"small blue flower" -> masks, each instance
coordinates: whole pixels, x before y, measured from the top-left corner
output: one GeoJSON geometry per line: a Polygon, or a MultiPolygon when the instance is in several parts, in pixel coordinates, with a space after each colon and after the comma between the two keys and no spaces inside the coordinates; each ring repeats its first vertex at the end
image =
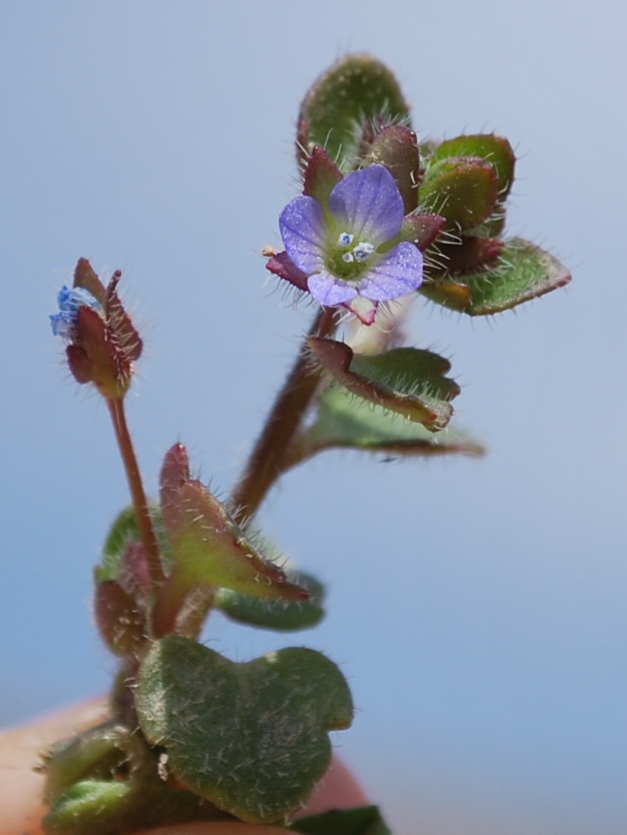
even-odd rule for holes
{"type": "Polygon", "coordinates": [[[351,173],[339,182],[330,193],[327,207],[311,196],[300,196],[291,201],[282,212],[279,221],[281,233],[289,261],[306,279],[307,289],[320,304],[327,306],[345,305],[367,323],[372,322],[377,303],[395,299],[415,291],[422,283],[423,255],[414,244],[406,241],[394,244],[400,234],[404,216],[403,200],[392,174],[383,165],[373,165],[365,169],[351,173]]]}
{"type": "Polygon", "coordinates": [[[76,325],[76,319],[78,311],[81,306],[87,306],[94,310],[104,317],[104,311],[102,306],[94,296],[84,288],[78,287],[71,289],[64,285],[59,292],[57,299],[60,313],[50,315],[51,325],[53,334],[69,340],[73,335],[73,331],[76,325]]]}

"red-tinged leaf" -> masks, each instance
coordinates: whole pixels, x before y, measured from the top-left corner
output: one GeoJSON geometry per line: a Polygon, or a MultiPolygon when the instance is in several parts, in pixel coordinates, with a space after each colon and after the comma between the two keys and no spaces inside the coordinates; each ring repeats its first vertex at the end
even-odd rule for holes
{"type": "Polygon", "coordinates": [[[144,546],[142,542],[135,541],[128,543],[122,556],[120,570],[120,580],[123,586],[133,595],[150,593],[152,586],[149,566],[144,546]]]}
{"type": "Polygon", "coordinates": [[[70,372],[79,384],[86,384],[93,381],[93,374],[91,362],[84,349],[75,345],[71,344],[66,347],[66,356],[70,372]]]}
{"type": "Polygon", "coordinates": [[[475,272],[481,268],[494,266],[493,262],[497,259],[504,247],[504,241],[495,238],[473,237],[462,237],[458,244],[450,244],[442,243],[439,247],[439,254],[445,258],[444,263],[447,273],[454,276],[475,272]]]}
{"type": "Polygon", "coordinates": [[[160,496],[162,517],[166,529],[172,529],[177,524],[179,516],[179,510],[178,493],[182,486],[190,480],[190,465],[188,453],[183,444],[177,442],[166,452],[160,475],[160,496]]]}
{"type": "Polygon", "coordinates": [[[97,584],[95,595],[95,619],[100,634],[104,642],[113,653],[125,657],[138,657],[147,640],[147,629],[144,612],[139,607],[133,595],[127,591],[114,579],[97,584]]]}
{"type": "MultiPolygon", "coordinates": [[[[111,399],[118,399],[124,396],[130,384],[131,369],[129,360],[119,346],[100,314],[87,306],[81,306],[77,312],[74,345],[82,349],[87,357],[89,362],[80,361],[80,372],[90,373],[89,381],[94,383],[104,397],[111,399]]],[[[67,354],[71,370],[77,363],[78,355],[71,357],[67,354]]]]}
{"type": "Polygon", "coordinates": [[[522,239],[512,239],[505,242],[498,259],[484,268],[470,274],[464,274],[459,282],[446,279],[425,282],[419,290],[428,298],[447,307],[473,316],[490,315],[506,310],[543,295],[567,284],[571,278],[570,272],[551,254],[522,239]]]}
{"type": "Polygon", "coordinates": [[[265,559],[258,549],[232,520],[226,509],[200,481],[189,479],[187,453],[179,443],[167,453],[161,476],[161,491],[163,520],[173,556],[172,571],[164,588],[160,591],[155,610],[155,620],[161,635],[174,630],[177,617],[187,597],[200,587],[224,587],[255,596],[270,599],[305,600],[310,596],[306,590],[288,580],[284,572],[276,564],[265,559]]]}
{"type": "Polygon", "coordinates": [[[432,352],[408,348],[399,348],[374,356],[356,355],[349,346],[333,340],[310,337],[308,341],[315,356],[336,381],[350,392],[387,410],[399,413],[411,420],[422,424],[431,431],[441,430],[448,424],[453,412],[450,402],[460,391],[459,386],[445,375],[451,369],[448,360],[432,352]]]}
{"type": "Polygon", "coordinates": [[[400,236],[401,240],[413,243],[423,252],[434,243],[446,226],[446,219],[440,215],[434,214],[414,214],[409,215],[404,218],[400,236]]]}
{"type": "Polygon", "coordinates": [[[325,208],[331,191],[343,177],[338,167],[323,148],[315,146],[308,160],[304,173],[304,182],[303,193],[316,199],[325,208]]]}
{"type": "Polygon", "coordinates": [[[266,264],[266,269],[289,282],[298,289],[303,291],[308,292],[307,275],[295,266],[285,251],[271,255],[266,264]]]}

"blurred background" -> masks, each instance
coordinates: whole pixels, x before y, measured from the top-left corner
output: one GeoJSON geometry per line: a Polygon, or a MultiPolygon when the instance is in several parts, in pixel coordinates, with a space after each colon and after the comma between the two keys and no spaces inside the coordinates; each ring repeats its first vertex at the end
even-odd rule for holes
{"type": "Polygon", "coordinates": [[[397,462],[333,452],[288,475],[263,508],[263,528],[304,568],[329,584],[328,619],[315,631],[285,638],[232,626],[216,614],[205,636],[212,646],[240,660],[290,642],[328,652],[349,678],[358,710],[354,727],[334,741],[384,811],[396,835],[622,835],[627,829],[625,465],[624,323],[627,285],[622,265],[627,11],[617,0],[514,3],[320,0],[315,4],[281,0],[83,2],[27,0],[0,4],[0,235],[0,272],[6,304],[1,339],[0,634],[0,721],[10,723],[105,690],[115,664],[100,645],[90,618],[91,574],[109,523],[127,500],[126,484],[103,404],[69,378],[47,319],[79,256],[87,256],[102,275],[123,268],[123,292],[143,329],[147,346],[128,408],[147,484],[154,493],[162,453],[176,440],[184,441],[204,479],[224,493],[232,485],[312,313],[305,305],[295,310],[264,269],[261,246],[278,243],[278,213],[297,192],[292,147],[297,105],[314,78],[345,51],[370,51],[398,73],[421,137],[494,130],[508,137],[520,156],[508,230],[550,248],[575,274],[570,288],[489,320],[472,320],[418,303],[411,321],[416,344],[446,353],[464,390],[456,403],[461,422],[490,448],[487,458],[397,462]]]}

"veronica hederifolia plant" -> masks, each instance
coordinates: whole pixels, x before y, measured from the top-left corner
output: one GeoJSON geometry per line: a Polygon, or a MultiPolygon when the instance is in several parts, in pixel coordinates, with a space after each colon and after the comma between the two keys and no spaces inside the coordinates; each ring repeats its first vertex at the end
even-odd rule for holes
{"type": "Polygon", "coordinates": [[[68,367],[79,384],[92,384],[108,405],[133,501],[114,521],[95,572],[95,614],[98,631],[121,665],[111,692],[111,719],[45,753],[47,815],[43,823],[47,835],[119,835],[162,824],[222,819],[273,824],[311,835],[383,835],[388,831],[375,806],[292,820],[328,768],[331,755],[329,732],[349,727],[354,714],[351,694],[339,668],[321,653],[293,646],[244,663],[235,663],[200,643],[201,630],[212,608],[247,626],[284,631],[312,628],[324,615],[324,587],[311,575],[282,569],[276,553],[259,533],[252,533],[256,511],[282,474],[327,449],[342,448],[398,455],[482,454],[481,445],[451,426],[452,401],[460,392],[447,358],[406,344],[402,320],[417,295],[473,317],[501,312],[567,283],[570,276],[552,255],[519,238],[504,238],[507,198],[514,180],[515,156],[508,140],[494,134],[464,135],[442,142],[418,141],[403,94],[390,70],[367,55],[346,56],[318,79],[304,99],[298,118],[296,152],[303,187],[280,214],[278,224],[284,249],[264,248],[268,270],[314,302],[319,309],[228,501],[222,503],[192,472],[186,448],[178,442],[164,455],[158,500],[146,496],[123,406],[143,344],[118,294],[119,272],[105,286],[85,258],[78,261],[72,288],[62,287],[51,323],[53,333],[64,341],[68,367]]]}

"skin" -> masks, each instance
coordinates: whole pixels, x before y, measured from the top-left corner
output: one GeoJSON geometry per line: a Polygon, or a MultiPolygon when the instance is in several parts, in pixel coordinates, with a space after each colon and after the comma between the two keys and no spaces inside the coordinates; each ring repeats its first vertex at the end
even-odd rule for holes
{"type": "MultiPolygon", "coordinates": [[[[5,731],[0,733],[0,835],[43,835],[40,822],[46,811],[41,799],[44,776],[33,770],[39,761],[41,751],[58,740],[97,724],[107,717],[106,698],[99,698],[44,717],[29,724],[5,731]]],[[[335,808],[348,808],[368,804],[369,800],[353,776],[338,758],[334,757],[331,767],[303,810],[296,817],[318,813],[335,808]]],[[[237,823],[208,823],[163,827],[145,832],[141,835],[281,835],[285,835],[285,830],[237,823]]]]}

